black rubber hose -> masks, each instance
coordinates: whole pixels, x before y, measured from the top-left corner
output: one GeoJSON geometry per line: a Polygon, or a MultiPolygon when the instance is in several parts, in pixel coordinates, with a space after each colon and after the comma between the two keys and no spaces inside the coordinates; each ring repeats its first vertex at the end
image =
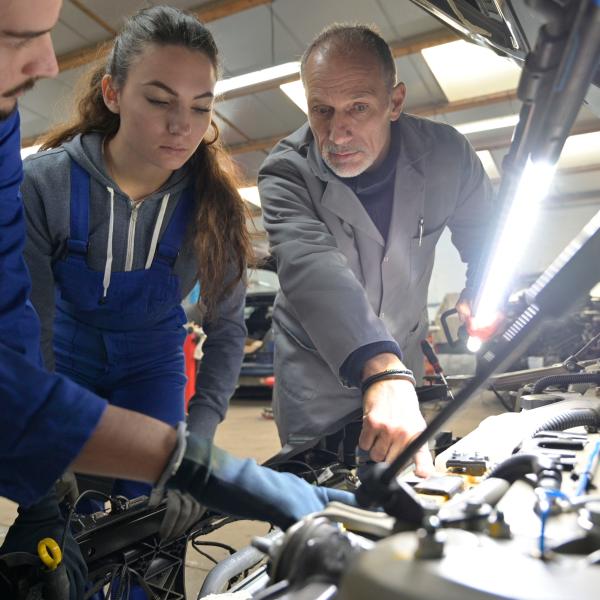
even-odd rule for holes
{"type": "Polygon", "coordinates": [[[600,373],[574,373],[554,375],[544,377],[535,382],[532,392],[534,394],[539,394],[546,388],[552,385],[565,385],[579,383],[593,383],[600,384],[600,373]]]}
{"type": "Polygon", "coordinates": [[[525,475],[538,472],[541,467],[548,468],[552,466],[550,462],[546,463],[549,459],[540,455],[528,454],[515,454],[497,465],[485,478],[497,478],[505,480],[511,484],[516,481],[523,478],[525,475]],[[544,464],[540,465],[541,460],[544,464]]]}
{"type": "Polygon", "coordinates": [[[557,414],[538,425],[531,435],[531,438],[540,431],[562,431],[573,427],[582,426],[589,426],[596,427],[600,425],[599,415],[593,409],[574,409],[557,414]]]}

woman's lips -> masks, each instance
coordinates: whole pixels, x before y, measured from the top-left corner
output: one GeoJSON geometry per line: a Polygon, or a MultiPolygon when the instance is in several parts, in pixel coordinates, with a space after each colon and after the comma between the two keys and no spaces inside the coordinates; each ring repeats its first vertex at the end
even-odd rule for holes
{"type": "Polygon", "coordinates": [[[164,146],[160,146],[161,150],[166,151],[166,152],[179,155],[184,154],[188,151],[187,148],[181,147],[164,146]]]}

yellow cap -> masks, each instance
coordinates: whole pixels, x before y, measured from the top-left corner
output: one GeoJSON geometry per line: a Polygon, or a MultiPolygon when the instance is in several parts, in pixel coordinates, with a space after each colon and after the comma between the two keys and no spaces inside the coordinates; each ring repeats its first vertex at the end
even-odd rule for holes
{"type": "Polygon", "coordinates": [[[43,564],[51,571],[55,570],[58,567],[62,560],[62,552],[57,542],[51,538],[44,538],[38,542],[37,551],[38,551],[38,555],[43,564]]]}

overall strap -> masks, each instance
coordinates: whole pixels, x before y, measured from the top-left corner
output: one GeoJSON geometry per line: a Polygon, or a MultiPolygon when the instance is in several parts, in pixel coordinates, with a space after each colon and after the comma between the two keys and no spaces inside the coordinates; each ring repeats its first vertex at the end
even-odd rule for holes
{"type": "Polygon", "coordinates": [[[186,230],[193,212],[195,202],[194,193],[194,186],[187,188],[183,191],[175,209],[160,241],[158,245],[155,260],[166,264],[172,267],[181,248],[186,230]]]}
{"type": "Polygon", "coordinates": [[[90,178],[89,173],[82,168],[77,162],[71,159],[70,179],[71,177],[70,204],[70,233],[67,242],[68,253],[83,256],[87,256],[88,246],[89,218],[90,182],[90,178]]]}

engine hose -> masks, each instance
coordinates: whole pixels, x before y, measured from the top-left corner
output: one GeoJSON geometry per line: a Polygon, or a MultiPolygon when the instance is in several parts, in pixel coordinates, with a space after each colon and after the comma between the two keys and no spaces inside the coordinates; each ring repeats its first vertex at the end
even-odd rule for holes
{"type": "Polygon", "coordinates": [[[543,468],[552,468],[551,460],[543,456],[532,454],[515,454],[497,465],[494,468],[485,478],[497,478],[502,479],[511,484],[528,474],[532,473],[536,473],[543,468]]]}
{"type": "Polygon", "coordinates": [[[532,394],[539,394],[546,388],[553,385],[565,385],[579,383],[593,383],[600,384],[600,373],[590,373],[585,372],[581,373],[573,373],[554,375],[543,377],[534,383],[532,394]]]}
{"type": "Polygon", "coordinates": [[[586,426],[597,427],[600,423],[599,416],[596,411],[586,408],[581,409],[573,409],[555,415],[543,422],[537,425],[531,434],[532,438],[540,431],[562,431],[573,427],[586,426]]]}

